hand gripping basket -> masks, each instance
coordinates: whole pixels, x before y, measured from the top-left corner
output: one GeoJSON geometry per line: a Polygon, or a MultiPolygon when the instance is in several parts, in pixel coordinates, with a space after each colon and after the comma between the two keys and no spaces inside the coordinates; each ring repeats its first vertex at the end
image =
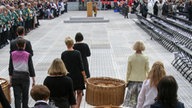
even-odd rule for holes
{"type": "Polygon", "coordinates": [[[97,77],[93,78],[89,78],[87,81],[86,94],[86,99],[87,103],[94,106],[109,105],[113,105],[118,106],[122,104],[124,99],[125,87],[125,82],[122,80],[106,77],[97,77]]]}
{"type": "MultiPolygon", "coordinates": [[[[0,78],[0,84],[4,93],[4,94],[9,102],[10,104],[11,102],[10,90],[9,85],[7,80],[3,78],[0,78]]],[[[4,108],[1,106],[1,102],[0,104],[0,108],[4,108]]]]}

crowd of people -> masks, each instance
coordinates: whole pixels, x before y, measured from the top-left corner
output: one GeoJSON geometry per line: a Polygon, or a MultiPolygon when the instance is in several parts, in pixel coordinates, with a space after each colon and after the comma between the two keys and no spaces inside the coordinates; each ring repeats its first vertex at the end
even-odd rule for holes
{"type": "MultiPolygon", "coordinates": [[[[190,0],[187,1],[183,0],[164,0],[166,1],[160,0],[154,0],[149,2],[153,5],[153,14],[158,16],[160,17],[165,16],[165,18],[168,14],[175,15],[176,13],[177,12],[186,13],[187,17],[191,22],[192,20],[192,1],[190,0]]],[[[120,0],[114,3],[114,9],[117,9],[121,14],[125,16],[125,18],[128,18],[128,13],[141,13],[143,17],[147,18],[148,8],[148,1],[146,0],[120,0]]]]}
{"type": "Polygon", "coordinates": [[[25,35],[31,31],[32,30],[36,28],[40,25],[39,23],[39,19],[52,19],[59,16],[60,15],[65,13],[63,12],[67,12],[67,2],[63,0],[60,0],[56,3],[52,1],[54,0],[1,0],[0,3],[0,49],[9,44],[9,41],[14,40],[18,35],[16,32],[17,27],[20,26],[24,26],[26,33],[25,31],[25,35]]]}
{"type": "Polygon", "coordinates": [[[192,0],[187,1],[181,0],[175,1],[177,0],[166,0],[163,4],[163,1],[162,0],[158,0],[160,1],[156,1],[154,4],[153,9],[153,14],[158,16],[160,17],[165,16],[165,18],[168,14],[175,15],[176,13],[177,12],[186,13],[189,21],[192,21],[192,0]]]}

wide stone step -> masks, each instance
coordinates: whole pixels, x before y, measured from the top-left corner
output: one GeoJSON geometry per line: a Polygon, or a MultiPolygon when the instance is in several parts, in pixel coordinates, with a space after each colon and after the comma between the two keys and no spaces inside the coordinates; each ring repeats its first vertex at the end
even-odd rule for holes
{"type": "Polygon", "coordinates": [[[104,20],[104,17],[70,17],[70,20],[104,20]]]}
{"type": "Polygon", "coordinates": [[[64,20],[64,23],[105,23],[109,22],[109,19],[104,19],[104,17],[70,17],[69,20],[64,20]]]}

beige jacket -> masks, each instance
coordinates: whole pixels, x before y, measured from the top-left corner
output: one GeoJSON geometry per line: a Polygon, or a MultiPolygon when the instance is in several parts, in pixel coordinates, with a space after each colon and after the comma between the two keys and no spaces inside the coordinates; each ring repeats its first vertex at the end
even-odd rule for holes
{"type": "Polygon", "coordinates": [[[126,84],[129,81],[144,81],[148,75],[149,71],[149,64],[148,57],[143,55],[144,54],[135,54],[137,53],[134,54],[130,56],[129,55],[128,62],[127,71],[126,80],[126,84]]]}

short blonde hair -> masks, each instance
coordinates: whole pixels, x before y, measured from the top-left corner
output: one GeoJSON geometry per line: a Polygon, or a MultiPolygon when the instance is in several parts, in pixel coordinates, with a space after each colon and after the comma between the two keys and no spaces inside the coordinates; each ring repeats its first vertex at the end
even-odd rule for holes
{"type": "Polygon", "coordinates": [[[70,37],[66,37],[65,39],[65,43],[67,47],[72,47],[74,44],[74,42],[72,38],[70,37]]]}
{"type": "Polygon", "coordinates": [[[68,72],[63,62],[60,58],[55,58],[57,59],[54,59],[49,69],[48,70],[48,74],[51,75],[65,75],[63,76],[67,75],[68,72]]]}
{"type": "Polygon", "coordinates": [[[151,70],[150,71],[148,78],[149,80],[150,78],[150,86],[155,86],[156,88],[159,82],[166,74],[163,63],[159,61],[158,61],[154,63],[151,70]]]}
{"type": "Polygon", "coordinates": [[[136,42],[133,47],[134,50],[139,51],[144,51],[145,49],[144,43],[141,41],[136,41],[136,42]]]}

